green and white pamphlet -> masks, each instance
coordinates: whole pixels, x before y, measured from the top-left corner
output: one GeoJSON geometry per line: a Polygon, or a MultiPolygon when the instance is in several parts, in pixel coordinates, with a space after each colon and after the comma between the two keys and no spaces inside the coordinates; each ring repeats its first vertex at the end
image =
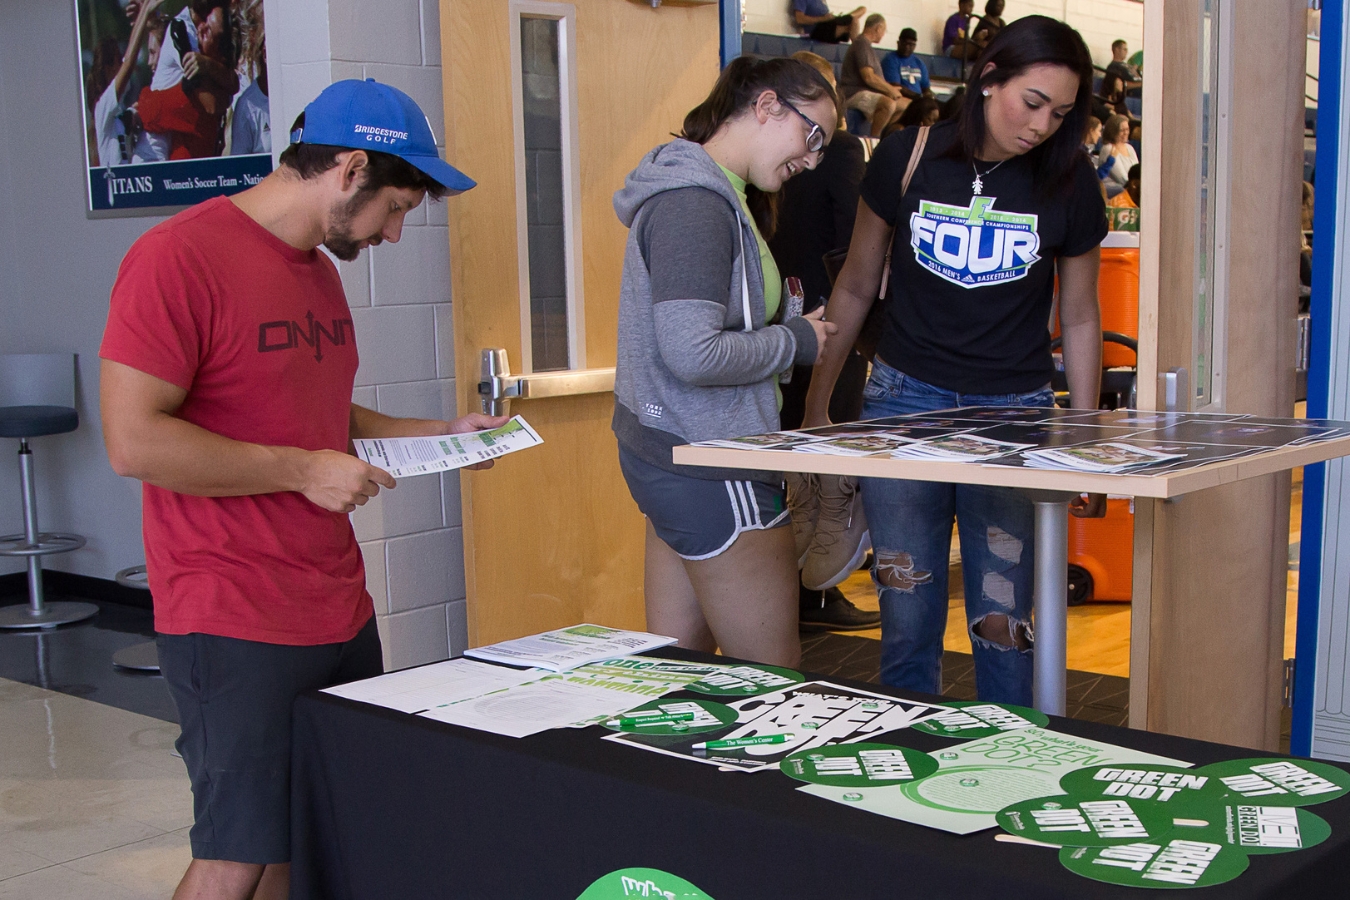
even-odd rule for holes
{"type": "Polygon", "coordinates": [[[626,900],[630,898],[643,898],[647,900],[714,900],[710,896],[686,880],[661,870],[645,868],[626,868],[605,875],[594,881],[576,900],[626,900]]]}
{"type": "Polygon", "coordinates": [[[561,672],[589,663],[598,662],[613,657],[639,653],[676,643],[676,638],[642,632],[629,631],[588,624],[583,624],[464,651],[466,656],[497,663],[519,666],[532,666],[561,672]]]}
{"type": "Polygon", "coordinates": [[[717,672],[689,685],[689,690],[715,696],[754,696],[782,689],[804,681],[804,676],[795,670],[767,665],[720,666],[717,672]]]}
{"type": "Polygon", "coordinates": [[[500,456],[543,444],[542,437],[518,414],[498,428],[450,435],[365,439],[357,438],[352,441],[355,453],[363,461],[387,471],[396,478],[443,472],[493,460],[500,456]]]}
{"type": "Polygon", "coordinates": [[[549,673],[526,684],[510,687],[473,698],[428,709],[420,715],[440,721],[513,737],[522,737],[552,728],[585,727],[608,719],[647,701],[665,696],[706,675],[708,667],[667,660],[619,657],[580,667],[565,673],[549,673]]]}
{"type": "Polygon", "coordinates": [[[1060,794],[1059,780],[1070,771],[1112,763],[1141,763],[1186,766],[1185,762],[1030,726],[932,752],[939,764],[938,772],[923,779],[902,785],[868,788],[845,788],[806,784],[799,791],[881,815],[962,835],[997,826],[995,813],[1017,802],[1060,794]]]}
{"type": "Polygon", "coordinates": [[[1044,727],[1049,724],[1048,716],[1038,710],[1009,704],[1001,704],[976,701],[950,701],[946,703],[952,710],[912,726],[914,730],[933,735],[964,740],[971,740],[989,736],[1002,732],[1034,726],[1044,727]]]}
{"type": "Polygon", "coordinates": [[[802,683],[764,695],[746,698],[727,704],[738,713],[736,723],[698,735],[611,734],[604,739],[632,745],[649,751],[741,771],[753,771],[776,767],[780,760],[795,752],[836,744],[867,741],[884,733],[907,728],[913,723],[943,711],[943,707],[818,681],[802,683]],[[770,735],[792,735],[784,742],[726,749],[695,749],[693,743],[770,735]]]}
{"type": "Polygon", "coordinates": [[[1241,875],[1249,867],[1247,854],[1222,844],[1188,839],[1177,835],[1163,842],[1146,842],[1101,848],[1067,847],[1060,850],[1060,863],[1073,873],[1101,882],[1136,887],[1162,889],[1185,889],[1225,883],[1241,875]]]}

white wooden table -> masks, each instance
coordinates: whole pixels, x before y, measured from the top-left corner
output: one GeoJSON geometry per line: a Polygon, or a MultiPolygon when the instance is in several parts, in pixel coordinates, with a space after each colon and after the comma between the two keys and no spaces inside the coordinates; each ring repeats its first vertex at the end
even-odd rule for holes
{"type": "Polygon", "coordinates": [[[1034,614],[1035,635],[1034,704],[1041,711],[1062,716],[1065,712],[1068,502],[1082,492],[1165,499],[1212,487],[1350,455],[1350,422],[1268,418],[1230,414],[1156,413],[1132,410],[1098,411],[989,407],[957,409],[791,432],[747,438],[744,447],[688,445],[673,449],[677,464],[845,475],[1007,487],[1024,490],[1035,506],[1035,569],[1034,614]],[[835,455],[790,449],[802,434],[825,441],[845,430],[882,436],[918,426],[926,433],[967,433],[1043,448],[1120,442],[1187,454],[1186,458],[1113,474],[1026,467],[1021,452],[984,462],[897,458],[888,451],[866,455],[835,455]]]}

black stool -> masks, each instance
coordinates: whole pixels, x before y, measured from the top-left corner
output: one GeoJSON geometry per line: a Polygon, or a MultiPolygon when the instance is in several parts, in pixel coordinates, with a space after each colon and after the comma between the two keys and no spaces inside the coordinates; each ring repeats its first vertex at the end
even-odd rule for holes
{"type": "Polygon", "coordinates": [[[19,439],[19,463],[24,523],[24,533],[0,536],[0,556],[19,557],[26,559],[30,602],[28,606],[16,605],[0,608],[0,629],[47,628],[88,619],[98,612],[98,607],[87,602],[45,602],[41,562],[42,556],[73,551],[85,545],[82,535],[39,531],[32,455],[29,439],[74,431],[80,423],[74,405],[74,356],[67,354],[19,354],[0,356],[0,438],[19,439]]]}

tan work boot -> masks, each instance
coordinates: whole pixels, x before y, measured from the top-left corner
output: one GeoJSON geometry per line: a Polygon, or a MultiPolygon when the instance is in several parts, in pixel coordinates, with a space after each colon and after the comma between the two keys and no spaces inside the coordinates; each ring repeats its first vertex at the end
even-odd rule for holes
{"type": "Polygon", "coordinates": [[[808,550],[814,534],[819,513],[819,500],[817,486],[817,475],[809,473],[786,472],[787,497],[797,556],[797,567],[799,571],[805,563],[808,550]]]}
{"type": "Polygon", "coordinates": [[[802,570],[802,584],[810,590],[823,590],[837,585],[858,568],[870,547],[870,535],[864,514],[857,479],[845,476],[818,475],[819,515],[802,570]]]}

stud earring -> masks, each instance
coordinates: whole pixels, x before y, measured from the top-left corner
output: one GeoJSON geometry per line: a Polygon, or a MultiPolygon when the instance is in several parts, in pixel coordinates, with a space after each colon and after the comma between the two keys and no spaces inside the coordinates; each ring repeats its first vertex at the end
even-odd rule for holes
{"type": "Polygon", "coordinates": [[[990,90],[986,88],[982,90],[982,95],[985,97],[989,97],[991,94],[990,90]]]}

